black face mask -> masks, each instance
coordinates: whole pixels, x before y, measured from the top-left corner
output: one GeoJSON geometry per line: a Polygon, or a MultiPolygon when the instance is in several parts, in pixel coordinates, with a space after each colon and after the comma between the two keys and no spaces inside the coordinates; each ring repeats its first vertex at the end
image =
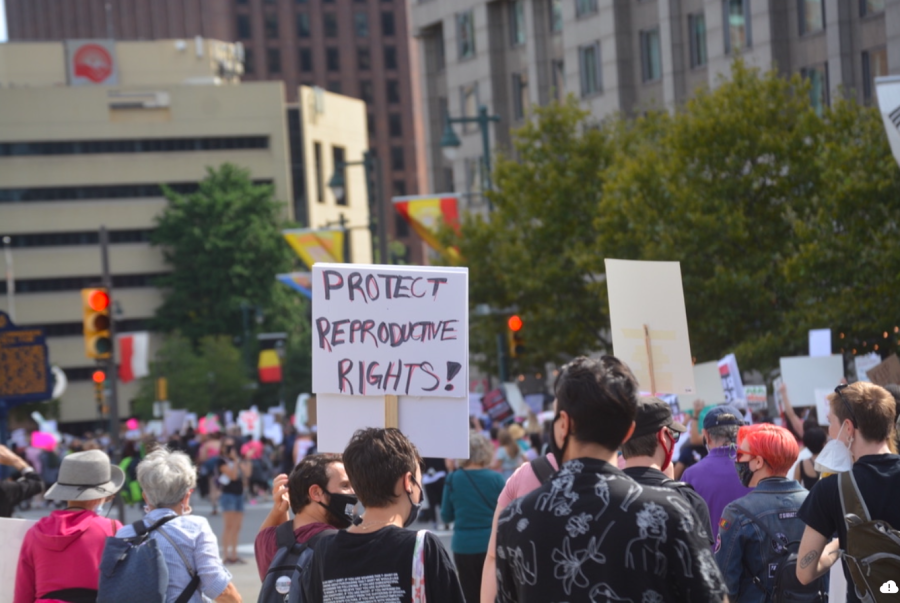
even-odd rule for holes
{"type": "Polygon", "coordinates": [[[563,445],[561,447],[557,444],[554,431],[554,426],[560,417],[560,413],[558,410],[551,425],[549,446],[550,452],[552,452],[557,462],[557,466],[561,466],[563,462],[563,456],[567,447],[569,439],[569,434],[567,433],[564,439],[563,445]]]}
{"type": "Polygon", "coordinates": [[[354,495],[328,492],[329,496],[329,500],[327,505],[318,503],[329,512],[331,522],[336,528],[343,529],[349,527],[352,523],[354,519],[353,511],[359,499],[354,495]]]}
{"type": "Polygon", "coordinates": [[[749,485],[755,472],[750,469],[749,465],[749,461],[743,462],[735,461],[734,464],[741,483],[745,487],[749,487],[749,485]]]}
{"type": "MultiPolygon", "coordinates": [[[[422,497],[421,486],[419,486],[420,490],[420,499],[418,503],[413,503],[412,498],[412,492],[407,492],[411,507],[410,511],[403,525],[404,528],[408,527],[414,523],[418,516],[422,503],[422,497]]],[[[412,481],[413,485],[418,485],[414,479],[412,481]]]]}

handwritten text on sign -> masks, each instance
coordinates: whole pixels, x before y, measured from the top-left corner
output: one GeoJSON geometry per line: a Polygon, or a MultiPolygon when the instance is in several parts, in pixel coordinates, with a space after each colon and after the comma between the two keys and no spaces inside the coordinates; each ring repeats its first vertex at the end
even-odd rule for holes
{"type": "Polygon", "coordinates": [[[359,396],[388,394],[441,397],[467,397],[465,371],[461,370],[467,361],[468,306],[467,273],[465,269],[328,264],[319,263],[313,266],[313,387],[315,392],[359,396]]]}

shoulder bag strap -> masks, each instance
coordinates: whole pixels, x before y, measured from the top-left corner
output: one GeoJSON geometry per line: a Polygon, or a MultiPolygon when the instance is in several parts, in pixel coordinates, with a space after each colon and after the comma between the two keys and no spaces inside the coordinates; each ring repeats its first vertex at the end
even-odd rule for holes
{"type": "MultiPolygon", "coordinates": [[[[771,544],[777,540],[772,533],[755,515],[739,504],[733,502],[729,504],[734,507],[744,514],[752,523],[762,529],[771,544]]],[[[772,596],[763,585],[762,580],[753,572],[747,566],[744,558],[742,554],[742,561],[745,571],[752,581],[762,592],[766,594],[767,598],[772,596]]],[[[772,545],[767,543],[766,550],[772,545]]]]}
{"type": "Polygon", "coordinates": [[[276,542],[276,548],[291,548],[296,544],[297,544],[293,529],[293,520],[288,520],[279,525],[275,530],[276,542]]]}
{"type": "Polygon", "coordinates": [[[488,508],[492,508],[492,509],[496,507],[496,501],[492,504],[482,492],[478,487],[475,481],[468,473],[465,469],[459,469],[467,478],[479,496],[488,508]]]}
{"type": "Polygon", "coordinates": [[[530,463],[532,468],[536,476],[541,484],[545,483],[556,473],[552,465],[545,454],[534,459],[530,463]]]}
{"type": "Polygon", "coordinates": [[[412,603],[426,603],[425,580],[425,538],[428,531],[424,529],[417,532],[412,562],[412,588],[411,599],[412,603]]]}
{"type": "Polygon", "coordinates": [[[849,524],[846,519],[846,515],[850,514],[854,514],[864,521],[871,521],[871,517],[859,490],[852,470],[838,474],[839,487],[839,491],[843,515],[845,522],[849,529],[849,524]]]}
{"type": "Polygon", "coordinates": [[[180,596],[175,601],[175,603],[187,603],[199,586],[200,580],[199,574],[195,572],[186,556],[181,549],[167,533],[161,529],[156,530],[169,542],[184,562],[191,579],[189,583],[182,592],[180,596]]]}

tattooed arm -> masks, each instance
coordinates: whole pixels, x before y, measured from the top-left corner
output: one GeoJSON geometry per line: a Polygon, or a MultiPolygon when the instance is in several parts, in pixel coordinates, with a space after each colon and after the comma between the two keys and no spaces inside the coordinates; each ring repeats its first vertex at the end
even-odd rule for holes
{"type": "Polygon", "coordinates": [[[825,574],[840,557],[839,543],[837,538],[828,543],[828,538],[807,525],[802,538],[798,554],[797,577],[802,584],[808,584],[817,578],[825,574]]]}

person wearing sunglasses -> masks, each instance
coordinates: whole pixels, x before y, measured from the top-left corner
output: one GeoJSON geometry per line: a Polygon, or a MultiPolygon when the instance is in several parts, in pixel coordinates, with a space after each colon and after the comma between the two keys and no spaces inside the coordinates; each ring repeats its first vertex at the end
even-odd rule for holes
{"type": "MultiPolygon", "coordinates": [[[[896,409],[894,397],[882,387],[866,382],[858,382],[851,385],[840,385],[828,396],[829,410],[829,435],[832,441],[825,445],[832,459],[829,464],[843,466],[831,468],[842,470],[851,475],[872,520],[883,520],[895,527],[900,525],[900,508],[895,495],[900,491],[900,456],[892,453],[891,444],[895,432],[896,409]]],[[[846,549],[847,530],[841,500],[838,475],[830,475],[819,480],[799,510],[798,516],[806,525],[800,545],[797,575],[801,582],[808,583],[825,574],[846,549]],[[834,534],[838,534],[838,539],[832,540],[834,534]]],[[[847,593],[847,602],[854,603],[861,601],[851,586],[847,593]]],[[[847,564],[842,563],[848,586],[853,584],[847,564]]],[[[827,452],[824,448],[818,460],[827,452]]]]}
{"type": "Polygon", "coordinates": [[[636,413],[634,434],[620,447],[625,461],[624,473],[640,484],[647,486],[672,488],[683,498],[686,505],[694,514],[698,532],[704,534],[712,547],[713,543],[709,510],[701,496],[688,484],[671,479],[671,471],[676,444],[687,430],[686,426],[674,421],[670,406],[661,399],[654,397],[644,397],[639,400],[636,413]]]}

